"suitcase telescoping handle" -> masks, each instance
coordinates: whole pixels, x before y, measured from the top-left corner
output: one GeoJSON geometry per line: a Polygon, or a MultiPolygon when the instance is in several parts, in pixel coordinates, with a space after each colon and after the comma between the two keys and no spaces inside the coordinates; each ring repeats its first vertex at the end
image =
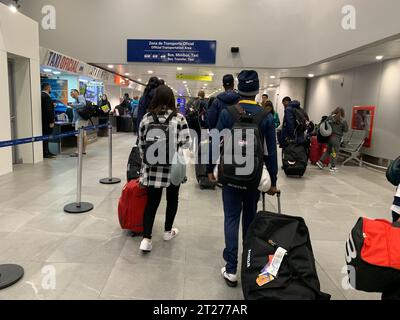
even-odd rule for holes
{"type": "MultiPolygon", "coordinates": [[[[278,210],[278,214],[282,214],[281,205],[281,191],[278,191],[276,195],[277,197],[278,210]]],[[[262,193],[263,209],[263,211],[266,211],[266,193],[262,193]]]]}

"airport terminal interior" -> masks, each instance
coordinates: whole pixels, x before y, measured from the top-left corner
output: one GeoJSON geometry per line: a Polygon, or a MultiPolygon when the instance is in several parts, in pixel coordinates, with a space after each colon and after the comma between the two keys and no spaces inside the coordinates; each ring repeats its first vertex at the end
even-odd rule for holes
{"type": "Polygon", "coordinates": [[[330,295],[330,300],[380,300],[388,296],[399,300],[400,276],[400,192],[400,124],[400,26],[398,22],[399,0],[353,0],[285,0],[216,0],[117,0],[1,0],[0,5],[0,176],[0,300],[199,300],[306,299],[311,289],[307,279],[314,277],[318,283],[317,291],[330,295]],[[198,150],[211,141],[193,138],[193,130],[231,129],[226,118],[232,119],[236,104],[250,118],[250,110],[263,110],[264,118],[256,128],[263,134],[265,165],[260,167],[269,178],[264,209],[260,193],[264,177],[259,176],[254,189],[242,186],[240,176],[227,177],[229,164],[220,163],[220,184],[215,183],[214,166],[196,163],[198,150]],[[168,108],[172,103],[177,108],[169,128],[175,123],[187,145],[182,154],[188,163],[180,180],[178,208],[172,229],[167,227],[174,205],[173,164],[159,166],[157,175],[140,153],[139,175],[129,178],[133,149],[139,142],[139,150],[147,150],[146,127],[151,129],[151,110],[168,108]],[[168,170],[168,205],[165,185],[161,186],[164,191],[151,233],[151,210],[161,187],[144,183],[164,182],[168,170]],[[279,226],[281,216],[299,217],[296,227],[304,222],[308,229],[270,230],[279,226]],[[239,231],[237,271],[232,264],[232,235],[239,231]],[[280,249],[266,254],[258,243],[249,249],[253,236],[280,249]],[[259,248],[266,257],[252,276],[250,269],[256,262],[250,258],[259,248]],[[292,271],[301,248],[308,251],[306,266],[292,271]],[[232,213],[243,210],[243,228],[233,227],[232,213]],[[265,211],[270,212],[271,223],[265,230],[273,235],[261,235],[265,211]],[[138,192],[148,191],[148,202],[140,209],[138,192]],[[249,229],[245,228],[252,202],[257,203],[249,229]],[[295,245],[290,242],[296,233],[307,240],[295,245]],[[129,229],[122,216],[139,224],[129,229]],[[378,279],[386,279],[390,274],[388,290],[378,279]],[[306,281],[300,274],[306,268],[308,273],[306,281]],[[357,281],[350,281],[354,268],[357,281]],[[286,233],[287,239],[273,241],[286,233]],[[234,198],[244,196],[242,203],[234,198]],[[241,241],[245,230],[247,241],[241,241]]]}

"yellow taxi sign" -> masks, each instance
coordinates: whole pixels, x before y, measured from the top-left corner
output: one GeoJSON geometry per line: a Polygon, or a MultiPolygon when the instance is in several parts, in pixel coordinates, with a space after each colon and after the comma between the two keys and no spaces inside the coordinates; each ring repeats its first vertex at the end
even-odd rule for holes
{"type": "Polygon", "coordinates": [[[213,77],[209,75],[201,75],[183,74],[177,74],[176,77],[177,80],[183,80],[194,81],[211,82],[213,81],[213,77]]]}

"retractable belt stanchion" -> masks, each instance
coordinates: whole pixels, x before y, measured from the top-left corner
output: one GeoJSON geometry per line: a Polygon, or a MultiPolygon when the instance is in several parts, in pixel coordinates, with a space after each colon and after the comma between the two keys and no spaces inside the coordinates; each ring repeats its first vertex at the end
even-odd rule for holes
{"type": "Polygon", "coordinates": [[[93,204],[85,202],[81,202],[82,180],[83,157],[84,132],[83,128],[79,129],[78,150],[78,162],[77,185],[77,192],[76,203],[69,204],[64,207],[64,211],[71,214],[78,214],[88,212],[94,208],[93,204]]]}
{"type": "Polygon", "coordinates": [[[10,264],[8,265],[0,265],[0,290],[7,288],[13,285],[19,281],[20,280],[21,280],[24,275],[24,270],[21,266],[17,265],[10,264]]]}
{"type": "Polygon", "coordinates": [[[112,140],[113,128],[110,120],[109,119],[108,125],[108,129],[109,149],[109,174],[108,178],[101,179],[100,182],[102,184],[107,184],[105,185],[113,184],[117,184],[121,182],[121,179],[117,178],[114,178],[112,175],[112,150],[112,140]]]}

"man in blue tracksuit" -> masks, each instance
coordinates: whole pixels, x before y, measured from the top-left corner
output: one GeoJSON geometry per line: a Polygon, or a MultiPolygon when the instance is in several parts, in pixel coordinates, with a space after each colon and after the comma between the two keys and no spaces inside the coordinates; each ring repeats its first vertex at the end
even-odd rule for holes
{"type": "MultiPolygon", "coordinates": [[[[238,244],[240,221],[242,210],[243,212],[243,218],[242,222],[243,230],[243,238],[245,238],[247,231],[257,212],[257,205],[260,198],[260,192],[257,190],[242,190],[228,186],[224,186],[223,193],[225,241],[226,245],[223,255],[226,265],[221,271],[224,279],[229,286],[233,287],[237,286],[238,244]]],[[[264,150],[264,161],[271,177],[271,190],[267,193],[274,196],[277,192],[277,174],[278,170],[277,155],[276,132],[273,115],[270,112],[261,123],[260,127],[263,134],[267,150],[264,150]]],[[[259,81],[257,71],[242,71],[238,77],[239,82],[238,91],[241,97],[239,104],[246,113],[255,115],[262,111],[262,108],[256,103],[255,98],[259,91],[259,81]]],[[[225,129],[232,129],[234,125],[234,120],[228,110],[224,109],[221,113],[217,126],[217,128],[220,132],[225,129]]],[[[209,165],[207,169],[210,181],[216,181],[213,172],[214,165],[209,165]]]]}
{"type": "Polygon", "coordinates": [[[229,74],[223,77],[223,86],[226,91],[218,95],[207,112],[206,119],[206,124],[209,130],[215,129],[217,125],[219,117],[222,111],[228,107],[235,105],[239,102],[240,98],[239,94],[234,91],[234,79],[233,75],[229,74]]]}
{"type": "Polygon", "coordinates": [[[289,140],[293,140],[300,144],[305,144],[305,139],[304,132],[297,132],[297,128],[298,124],[297,125],[296,118],[295,109],[301,109],[300,102],[294,100],[289,102],[285,108],[284,115],[283,125],[282,127],[281,138],[279,142],[281,146],[284,150],[289,140]]]}

